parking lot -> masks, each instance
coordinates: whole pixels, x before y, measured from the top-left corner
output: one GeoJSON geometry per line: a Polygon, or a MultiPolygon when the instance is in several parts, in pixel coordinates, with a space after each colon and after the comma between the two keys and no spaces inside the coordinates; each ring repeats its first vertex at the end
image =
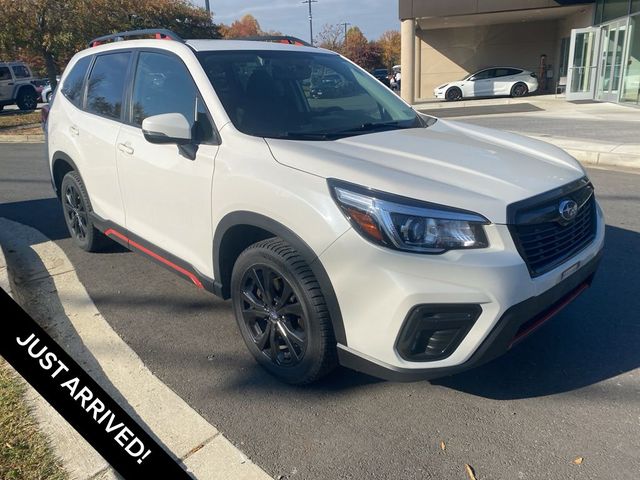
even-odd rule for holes
{"type": "Polygon", "coordinates": [[[633,478],[640,469],[640,402],[640,350],[640,297],[636,294],[640,275],[640,175],[631,171],[589,170],[608,220],[604,262],[592,288],[537,333],[506,355],[476,370],[436,381],[401,384],[384,382],[343,369],[319,384],[304,388],[288,387],[268,376],[250,357],[238,333],[229,303],[208,295],[142,257],[117,247],[104,254],[88,254],[72,246],[49,182],[43,145],[0,145],[0,216],[34,227],[56,242],[71,260],[81,280],[104,317],[153,372],[274,478],[398,478],[464,478],[464,463],[474,466],[479,479],[602,478],[633,478]],[[578,456],[585,458],[581,466],[571,463],[578,456]]]}

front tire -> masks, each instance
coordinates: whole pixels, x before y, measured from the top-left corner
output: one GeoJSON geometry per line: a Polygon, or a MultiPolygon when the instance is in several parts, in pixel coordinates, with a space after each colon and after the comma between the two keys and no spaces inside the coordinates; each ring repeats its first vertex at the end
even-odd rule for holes
{"type": "Polygon", "coordinates": [[[89,215],[92,211],[90,201],[85,187],[78,173],[73,170],[64,176],[61,186],[61,196],[62,206],[66,224],[69,232],[75,244],[85,251],[92,252],[101,251],[112,243],[103,233],[96,229],[89,215]]]}
{"type": "Polygon", "coordinates": [[[461,89],[457,87],[452,87],[446,91],[445,97],[447,101],[457,101],[462,100],[463,96],[461,89]]]}
{"type": "Polygon", "coordinates": [[[327,306],[319,285],[310,267],[294,248],[279,238],[272,238],[249,246],[238,258],[233,269],[231,283],[231,293],[234,312],[242,336],[248,348],[258,363],[276,377],[287,383],[301,385],[312,383],[329,373],[337,364],[336,343],[327,306]]]}
{"type": "Polygon", "coordinates": [[[22,111],[29,111],[37,109],[37,96],[35,91],[28,89],[24,89],[19,92],[16,102],[18,108],[22,111]]]}

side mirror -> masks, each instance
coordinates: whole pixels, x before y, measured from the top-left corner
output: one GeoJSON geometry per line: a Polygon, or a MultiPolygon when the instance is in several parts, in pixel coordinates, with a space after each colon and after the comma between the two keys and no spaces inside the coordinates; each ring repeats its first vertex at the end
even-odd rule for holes
{"type": "Polygon", "coordinates": [[[149,142],[155,144],[169,144],[186,145],[192,143],[192,132],[190,124],[183,114],[177,113],[167,113],[148,117],[142,121],[142,129],[145,139],[149,142]]]}

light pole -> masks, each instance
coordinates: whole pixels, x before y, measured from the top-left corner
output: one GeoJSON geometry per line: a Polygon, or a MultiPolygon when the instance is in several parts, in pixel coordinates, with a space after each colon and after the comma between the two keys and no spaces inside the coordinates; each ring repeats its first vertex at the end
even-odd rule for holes
{"type": "Polygon", "coordinates": [[[205,0],[205,8],[210,15],[211,13],[210,4],[210,0],[205,0]]]}
{"type": "Polygon", "coordinates": [[[302,3],[304,4],[308,4],[309,14],[310,37],[310,43],[313,47],[314,44],[313,35],[313,31],[312,10],[312,3],[317,3],[318,0],[303,0],[302,3]]]}
{"type": "Polygon", "coordinates": [[[340,24],[340,25],[344,27],[344,41],[345,45],[347,41],[347,27],[351,25],[352,24],[348,22],[344,22],[340,24]]]}

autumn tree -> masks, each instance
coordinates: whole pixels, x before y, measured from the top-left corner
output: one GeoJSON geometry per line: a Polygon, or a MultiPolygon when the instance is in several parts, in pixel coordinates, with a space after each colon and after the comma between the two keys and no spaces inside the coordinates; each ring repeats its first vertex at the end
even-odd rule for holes
{"type": "Polygon", "coordinates": [[[186,38],[219,38],[217,26],[213,24],[210,14],[203,9],[195,7],[187,0],[0,0],[0,57],[29,60],[40,59],[54,88],[56,84],[56,76],[64,67],[74,53],[86,47],[88,42],[95,37],[127,30],[143,28],[167,28],[186,38]]]}
{"type": "Polygon", "coordinates": [[[395,65],[400,64],[401,52],[401,39],[400,32],[393,30],[385,31],[377,43],[380,46],[381,62],[386,68],[390,69],[395,65]]]}
{"type": "Polygon", "coordinates": [[[362,32],[358,27],[351,27],[347,32],[344,44],[342,48],[342,54],[366,70],[371,70],[379,66],[381,61],[381,55],[380,48],[376,42],[369,42],[362,32]]]}
{"type": "Polygon", "coordinates": [[[322,29],[318,34],[315,42],[317,46],[340,53],[342,53],[343,41],[343,30],[339,25],[325,24],[322,29]]]}
{"type": "Polygon", "coordinates": [[[258,36],[263,33],[257,20],[253,15],[247,14],[240,19],[233,22],[230,26],[222,25],[220,27],[220,33],[225,38],[240,38],[245,37],[258,36]]]}

